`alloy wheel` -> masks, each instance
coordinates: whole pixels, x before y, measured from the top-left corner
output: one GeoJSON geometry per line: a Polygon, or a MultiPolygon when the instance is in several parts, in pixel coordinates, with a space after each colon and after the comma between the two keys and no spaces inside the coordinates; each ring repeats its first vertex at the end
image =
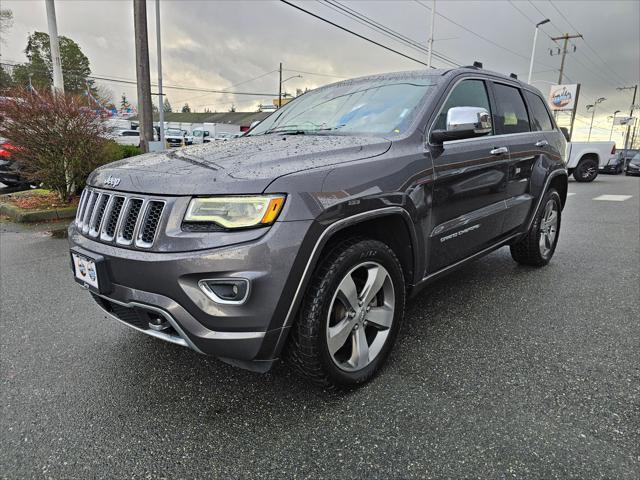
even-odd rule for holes
{"type": "Polygon", "coordinates": [[[551,198],[545,205],[543,216],[540,223],[540,229],[539,246],[541,255],[546,258],[553,248],[557,233],[558,227],[558,219],[559,219],[557,203],[551,198]]]}
{"type": "Polygon", "coordinates": [[[351,372],[361,370],[366,367],[376,358],[383,348],[391,330],[395,309],[395,295],[393,283],[387,270],[377,262],[368,261],[359,264],[350,270],[341,280],[331,301],[326,329],[326,337],[329,353],[333,361],[340,369],[351,372]]]}

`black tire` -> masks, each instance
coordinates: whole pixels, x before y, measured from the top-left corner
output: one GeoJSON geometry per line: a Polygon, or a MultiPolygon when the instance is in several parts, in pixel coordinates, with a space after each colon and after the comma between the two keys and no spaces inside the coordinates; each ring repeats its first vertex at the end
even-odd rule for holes
{"type": "Polygon", "coordinates": [[[592,157],[586,157],[581,160],[573,172],[573,176],[576,181],[582,183],[591,182],[597,177],[599,165],[597,159],[592,157]]]}
{"type": "MultiPolygon", "coordinates": [[[[380,241],[358,238],[352,238],[336,244],[317,267],[307,288],[296,322],[293,327],[288,345],[287,358],[306,378],[318,385],[328,389],[349,388],[365,383],[375,375],[385,362],[396,338],[404,315],[405,297],[405,286],[402,268],[392,249],[380,241]],[[364,262],[372,262],[384,267],[393,286],[394,310],[392,314],[392,323],[387,333],[382,347],[376,355],[364,368],[353,371],[347,371],[339,367],[330,352],[327,339],[330,317],[340,284],[353,269],[364,262]]],[[[365,320],[361,333],[370,332],[370,327],[365,320]]],[[[352,348],[345,343],[346,348],[352,348]]]]}
{"type": "Polygon", "coordinates": [[[553,256],[556,248],[560,232],[561,222],[561,200],[558,192],[554,189],[549,189],[545,194],[529,230],[526,236],[516,243],[510,246],[511,257],[520,264],[525,265],[539,267],[547,265],[553,256]],[[550,201],[554,202],[557,215],[557,225],[553,241],[547,245],[549,252],[543,252],[541,245],[541,237],[543,233],[541,226],[545,217],[546,207],[550,201]]]}

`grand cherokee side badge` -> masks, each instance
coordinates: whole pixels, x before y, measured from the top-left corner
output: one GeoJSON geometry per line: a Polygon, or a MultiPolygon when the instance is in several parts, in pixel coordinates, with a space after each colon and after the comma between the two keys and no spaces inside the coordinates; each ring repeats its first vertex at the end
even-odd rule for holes
{"type": "Polygon", "coordinates": [[[110,175],[104,182],[104,184],[105,186],[116,187],[118,186],[121,180],[120,178],[114,177],[110,175]]]}

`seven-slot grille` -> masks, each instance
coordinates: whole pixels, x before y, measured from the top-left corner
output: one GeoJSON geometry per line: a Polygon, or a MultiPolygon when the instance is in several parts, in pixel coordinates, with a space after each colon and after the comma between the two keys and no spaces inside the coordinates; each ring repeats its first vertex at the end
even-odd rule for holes
{"type": "Polygon", "coordinates": [[[118,245],[148,248],[152,246],[155,239],[165,206],[165,202],[160,200],[139,198],[135,196],[112,192],[99,191],[92,188],[86,188],[82,193],[75,221],[77,228],[84,234],[108,243],[114,242],[118,245]]]}

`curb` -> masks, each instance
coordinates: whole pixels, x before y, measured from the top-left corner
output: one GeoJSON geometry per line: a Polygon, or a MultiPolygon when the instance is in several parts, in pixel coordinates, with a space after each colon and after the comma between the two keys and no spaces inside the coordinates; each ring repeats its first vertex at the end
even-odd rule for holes
{"type": "Polygon", "coordinates": [[[50,220],[65,219],[70,219],[75,217],[77,207],[66,207],[47,210],[27,210],[5,203],[0,203],[0,214],[5,215],[14,221],[20,223],[30,223],[50,220]]]}

